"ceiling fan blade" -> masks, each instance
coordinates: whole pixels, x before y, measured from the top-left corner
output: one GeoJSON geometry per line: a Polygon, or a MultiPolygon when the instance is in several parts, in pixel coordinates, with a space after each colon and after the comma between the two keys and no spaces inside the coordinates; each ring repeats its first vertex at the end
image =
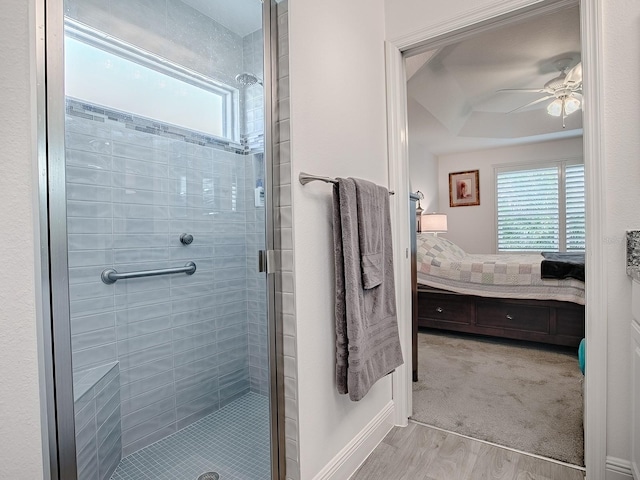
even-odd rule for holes
{"type": "Polygon", "coordinates": [[[525,105],[519,107],[511,111],[507,112],[509,114],[525,108],[539,103],[554,97],[554,95],[548,95],[548,96],[538,99],[525,105]]]}
{"type": "Polygon", "coordinates": [[[582,80],[582,66],[580,62],[569,71],[566,76],[564,82],[567,85],[572,86],[581,84],[582,80]]]}
{"type": "Polygon", "coordinates": [[[522,92],[535,93],[547,93],[545,89],[499,89],[501,90],[497,90],[497,92],[503,92],[518,93],[522,92]]]}

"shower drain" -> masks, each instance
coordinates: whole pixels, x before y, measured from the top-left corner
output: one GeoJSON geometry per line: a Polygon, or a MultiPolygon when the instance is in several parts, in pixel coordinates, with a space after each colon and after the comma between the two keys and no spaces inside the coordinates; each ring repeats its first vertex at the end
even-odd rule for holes
{"type": "Polygon", "coordinates": [[[219,480],[220,476],[217,472],[206,472],[198,476],[197,480],[219,480]]]}

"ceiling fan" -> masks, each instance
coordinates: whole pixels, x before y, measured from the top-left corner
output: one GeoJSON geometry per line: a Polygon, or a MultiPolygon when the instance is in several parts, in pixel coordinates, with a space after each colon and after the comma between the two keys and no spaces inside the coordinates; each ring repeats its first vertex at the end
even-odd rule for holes
{"type": "Polygon", "coordinates": [[[581,107],[582,93],[582,70],[581,61],[570,70],[571,59],[562,59],[554,63],[560,72],[558,76],[550,80],[540,89],[506,89],[498,90],[498,92],[508,92],[515,93],[522,92],[546,94],[545,96],[513,110],[507,113],[512,113],[525,108],[545,101],[554,98],[547,107],[548,114],[554,116],[562,117],[563,127],[565,129],[565,118],[576,111],[581,107]]]}

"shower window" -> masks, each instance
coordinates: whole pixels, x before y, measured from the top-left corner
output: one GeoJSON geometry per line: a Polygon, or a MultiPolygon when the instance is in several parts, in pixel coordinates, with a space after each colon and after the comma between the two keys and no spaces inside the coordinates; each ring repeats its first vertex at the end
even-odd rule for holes
{"type": "Polygon", "coordinates": [[[238,117],[238,90],[218,82],[121,41],[94,29],[67,20],[65,31],[65,76],[67,96],[82,101],[192,130],[208,135],[238,142],[239,138],[234,119],[238,117]]]}

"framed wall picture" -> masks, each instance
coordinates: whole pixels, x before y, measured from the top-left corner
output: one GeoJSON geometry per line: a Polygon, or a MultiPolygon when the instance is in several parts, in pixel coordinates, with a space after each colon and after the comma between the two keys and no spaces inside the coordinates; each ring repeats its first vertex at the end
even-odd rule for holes
{"type": "Polygon", "coordinates": [[[479,170],[456,172],[449,174],[449,185],[450,207],[469,206],[480,205],[479,182],[479,170]]]}

